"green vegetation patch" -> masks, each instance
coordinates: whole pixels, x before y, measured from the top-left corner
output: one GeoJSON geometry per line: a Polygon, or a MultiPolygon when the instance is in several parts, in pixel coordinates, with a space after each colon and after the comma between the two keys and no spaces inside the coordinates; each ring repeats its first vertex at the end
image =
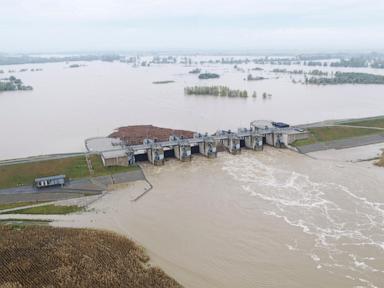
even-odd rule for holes
{"type": "MultiPolygon", "coordinates": [[[[86,161],[85,156],[76,156],[78,157],[73,157],[35,162],[0,166],[0,188],[9,188],[24,185],[32,185],[35,178],[65,174],[67,178],[73,179],[90,177],[90,173],[86,161]]],[[[137,165],[126,167],[104,167],[99,155],[91,155],[90,158],[94,171],[94,176],[111,175],[111,174],[127,172],[140,169],[137,165]]]]}
{"type": "Polygon", "coordinates": [[[3,204],[0,204],[0,210],[3,210],[15,208],[26,206],[37,204],[45,203],[43,202],[45,201],[40,202],[36,201],[32,202],[32,201],[30,202],[19,202],[3,204]]]}
{"type": "Polygon", "coordinates": [[[210,95],[214,96],[231,97],[248,97],[248,92],[245,90],[233,90],[225,86],[196,86],[192,87],[185,87],[183,92],[187,95],[210,95]]]}
{"type": "Polygon", "coordinates": [[[94,176],[99,176],[110,175],[114,174],[121,173],[138,170],[140,169],[138,165],[133,165],[125,167],[125,166],[104,167],[100,156],[98,155],[91,155],[92,156],[89,156],[90,161],[91,161],[94,172],[94,176]]]}
{"type": "Polygon", "coordinates": [[[310,135],[308,139],[298,140],[293,143],[293,146],[298,146],[296,147],[312,144],[319,142],[323,142],[343,139],[362,136],[376,134],[380,134],[381,131],[373,129],[365,128],[342,127],[338,126],[331,126],[327,127],[323,127],[309,128],[310,135]]]}
{"type": "Polygon", "coordinates": [[[46,205],[29,208],[23,209],[18,210],[4,213],[5,214],[31,214],[50,215],[59,215],[68,214],[76,212],[83,211],[83,208],[75,205],[66,206],[62,206],[51,204],[50,205],[46,205]]]}
{"type": "Polygon", "coordinates": [[[201,79],[212,79],[219,78],[220,76],[219,74],[213,73],[202,73],[200,74],[199,74],[198,78],[201,79]]]}
{"type": "Polygon", "coordinates": [[[0,225],[7,225],[7,226],[12,228],[13,229],[19,230],[31,225],[39,225],[39,226],[43,225],[47,225],[52,221],[48,220],[44,220],[26,219],[7,219],[5,220],[0,220],[0,225]]]}
{"type": "Polygon", "coordinates": [[[21,80],[13,76],[8,77],[10,78],[4,80],[0,79],[0,92],[3,91],[8,91],[27,90],[32,90],[34,89],[30,86],[25,86],[21,80]]]}
{"type": "Polygon", "coordinates": [[[90,176],[84,156],[77,156],[79,157],[74,157],[59,159],[27,163],[23,163],[10,165],[0,166],[0,188],[8,188],[23,185],[32,185],[35,178],[64,174],[69,178],[82,178],[90,176]]]}
{"type": "Polygon", "coordinates": [[[384,84],[384,75],[378,75],[366,73],[346,72],[336,72],[332,78],[324,77],[316,77],[306,78],[305,81],[306,84],[328,85],[349,84],[384,84]]]}

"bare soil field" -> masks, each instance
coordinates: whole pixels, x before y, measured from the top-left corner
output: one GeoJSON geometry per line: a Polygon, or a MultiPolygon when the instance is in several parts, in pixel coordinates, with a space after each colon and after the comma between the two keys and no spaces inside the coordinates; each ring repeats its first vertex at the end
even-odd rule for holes
{"type": "Polygon", "coordinates": [[[189,138],[193,137],[193,132],[184,130],[173,130],[173,129],[157,127],[152,125],[132,125],[134,126],[119,127],[116,131],[109,135],[108,137],[119,138],[125,141],[131,145],[142,144],[144,139],[148,138],[152,139],[156,139],[159,141],[165,141],[169,140],[169,136],[174,135],[181,137],[189,138]]]}
{"type": "Polygon", "coordinates": [[[138,287],[181,287],[176,281],[166,275],[161,269],[148,265],[149,258],[140,247],[130,240],[126,238],[113,233],[94,230],[66,228],[56,228],[45,226],[16,226],[0,225],[0,288],[17,287],[138,287]]]}

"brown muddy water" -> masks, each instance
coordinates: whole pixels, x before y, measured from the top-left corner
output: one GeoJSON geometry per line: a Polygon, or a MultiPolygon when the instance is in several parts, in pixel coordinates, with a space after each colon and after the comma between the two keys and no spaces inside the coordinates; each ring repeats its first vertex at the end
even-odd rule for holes
{"type": "Polygon", "coordinates": [[[131,194],[143,188],[140,183],[133,184],[122,190],[112,192],[93,205],[94,211],[83,215],[70,216],[55,225],[72,226],[88,226],[111,229],[131,237],[146,248],[153,262],[162,268],[186,287],[382,287],[384,282],[384,173],[382,168],[314,159],[285,150],[278,150],[268,147],[262,153],[244,151],[238,156],[221,153],[217,159],[211,160],[196,156],[191,163],[183,163],[170,159],[163,168],[144,164],[145,171],[154,188],[137,202],[130,202],[131,194]]]}
{"type": "MultiPolygon", "coordinates": [[[[186,66],[182,64],[168,65],[154,65],[150,67],[134,67],[124,63],[109,63],[96,61],[80,63],[87,66],[76,68],[67,68],[71,63],[59,63],[1,66],[0,69],[6,71],[0,77],[16,76],[26,84],[34,87],[34,91],[4,92],[0,93],[0,159],[5,159],[45,154],[84,151],[84,140],[89,137],[109,135],[115,128],[128,125],[144,124],[203,132],[214,132],[219,129],[236,129],[240,127],[249,127],[249,123],[256,119],[268,119],[296,124],[332,119],[384,115],[384,85],[350,85],[312,86],[292,83],[290,75],[270,72],[276,68],[292,70],[297,69],[313,70],[314,67],[265,65],[239,65],[245,72],[238,72],[233,65],[225,65],[211,64],[186,66]],[[184,86],[224,85],[234,89],[246,89],[251,96],[254,90],[258,97],[243,98],[191,96],[184,95],[184,86]],[[197,67],[203,70],[221,74],[220,79],[202,80],[188,72],[197,67]],[[269,79],[260,81],[243,81],[249,73],[269,79]],[[174,79],[174,83],[156,85],[151,82],[174,79]],[[20,69],[43,68],[40,72],[20,72],[20,69]],[[263,71],[247,70],[255,67],[263,67],[263,71]],[[265,92],[273,95],[265,99],[261,96],[265,92]],[[8,73],[9,69],[17,72],[8,73]]],[[[384,69],[323,68],[327,71],[357,71],[378,74],[384,74],[384,69]]],[[[304,78],[300,75],[294,78],[304,78]]]]}

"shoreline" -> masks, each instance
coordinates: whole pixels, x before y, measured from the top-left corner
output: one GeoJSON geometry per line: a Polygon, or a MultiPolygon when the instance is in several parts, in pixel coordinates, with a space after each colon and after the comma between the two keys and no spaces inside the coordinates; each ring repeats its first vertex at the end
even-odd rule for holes
{"type": "MultiPolygon", "coordinates": [[[[47,160],[86,155],[87,153],[87,147],[82,151],[77,151],[58,153],[35,155],[14,158],[0,159],[0,166],[5,165],[9,165],[22,163],[35,162],[47,160]]],[[[376,137],[375,139],[369,139],[365,140],[364,136],[359,139],[348,138],[344,139],[353,141],[343,145],[343,143],[337,143],[343,140],[339,140],[328,142],[318,142],[319,147],[313,147],[313,151],[305,152],[306,153],[323,150],[333,149],[338,146],[341,148],[348,148],[361,146],[384,142],[384,139],[380,139],[380,137],[376,137]],[[364,143],[359,144],[360,140],[364,143]]],[[[376,115],[378,116],[373,116],[358,118],[351,118],[331,119],[309,123],[301,124],[295,124],[294,127],[306,129],[309,128],[331,126],[329,127],[337,126],[341,123],[350,122],[354,122],[383,119],[384,115],[376,115]]],[[[150,127],[157,128],[150,125],[135,125],[133,126],[124,126],[114,129],[115,132],[109,133],[109,137],[115,135],[119,135],[123,137],[126,137],[124,129],[132,127],[134,135],[138,132],[133,130],[137,127],[150,127]],[[123,132],[119,132],[121,128],[123,132]]],[[[163,130],[173,130],[179,133],[194,133],[190,131],[177,129],[160,128],[163,130]]],[[[106,138],[102,136],[92,137],[86,139],[101,138],[106,138]]]]}

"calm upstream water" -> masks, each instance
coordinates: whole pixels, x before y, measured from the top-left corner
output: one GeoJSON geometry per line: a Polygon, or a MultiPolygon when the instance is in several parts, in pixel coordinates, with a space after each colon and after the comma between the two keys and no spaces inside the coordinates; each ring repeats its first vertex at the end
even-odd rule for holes
{"type": "MultiPolygon", "coordinates": [[[[34,87],[34,91],[8,92],[0,93],[0,159],[4,159],[52,153],[76,152],[84,150],[84,138],[107,135],[120,126],[139,124],[147,124],[205,132],[213,132],[219,129],[234,129],[247,126],[253,119],[271,119],[297,124],[328,119],[373,116],[384,114],[384,85],[351,85],[318,87],[291,83],[290,76],[268,72],[275,68],[300,69],[312,70],[317,67],[255,65],[238,65],[246,70],[240,73],[231,65],[197,65],[204,71],[220,73],[222,78],[211,80],[198,80],[196,75],[188,74],[196,65],[170,64],[134,68],[129,63],[83,62],[86,66],[78,68],[68,68],[68,63],[33,64],[23,65],[0,66],[0,70],[6,71],[0,77],[14,75],[19,78],[26,84],[34,87]],[[250,93],[257,91],[257,98],[223,98],[211,96],[184,96],[184,87],[192,85],[226,85],[233,89],[247,89],[250,93]],[[262,76],[273,79],[249,82],[244,80],[248,73],[247,68],[262,67],[264,71],[252,71],[253,76],[262,76]],[[22,72],[8,73],[9,69],[17,71],[24,68],[43,68],[41,72],[22,72]],[[152,81],[172,80],[176,83],[152,85],[152,81]],[[262,92],[273,94],[271,98],[263,99],[262,92]]],[[[353,71],[364,71],[378,74],[384,71],[369,69],[357,69],[353,71]]],[[[351,71],[353,70],[338,68],[332,71],[351,71]]]]}

